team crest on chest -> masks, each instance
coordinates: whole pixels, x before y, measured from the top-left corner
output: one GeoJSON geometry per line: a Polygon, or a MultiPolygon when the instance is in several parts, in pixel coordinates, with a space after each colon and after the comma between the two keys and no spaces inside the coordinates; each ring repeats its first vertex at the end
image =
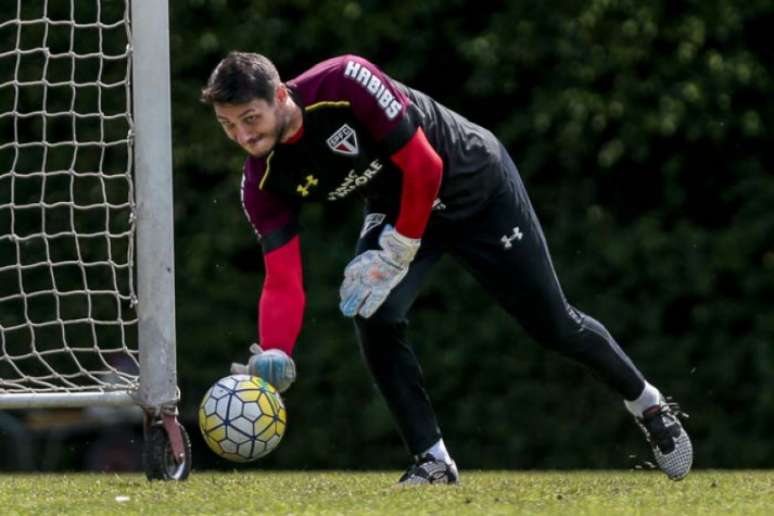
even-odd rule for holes
{"type": "Polygon", "coordinates": [[[349,125],[344,124],[329,137],[326,141],[330,149],[334,152],[348,156],[354,156],[358,154],[359,150],[356,132],[349,125]]]}

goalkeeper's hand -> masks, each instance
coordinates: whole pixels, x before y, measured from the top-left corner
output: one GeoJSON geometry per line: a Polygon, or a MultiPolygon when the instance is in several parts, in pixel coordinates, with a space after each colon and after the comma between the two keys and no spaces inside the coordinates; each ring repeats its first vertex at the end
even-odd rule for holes
{"type": "Polygon", "coordinates": [[[401,281],[408,271],[409,266],[420,246],[420,240],[406,237],[400,234],[390,225],[386,225],[379,238],[380,249],[367,251],[357,256],[349,263],[344,272],[344,280],[340,289],[340,310],[347,318],[358,315],[368,319],[382,305],[394,287],[401,281]]]}
{"type": "Polygon", "coordinates": [[[285,392],[296,379],[296,370],[294,360],[283,351],[279,349],[270,349],[265,351],[257,344],[253,344],[249,347],[251,354],[247,364],[236,363],[232,363],[231,368],[231,374],[246,374],[259,377],[263,379],[275,387],[280,392],[285,392]]]}

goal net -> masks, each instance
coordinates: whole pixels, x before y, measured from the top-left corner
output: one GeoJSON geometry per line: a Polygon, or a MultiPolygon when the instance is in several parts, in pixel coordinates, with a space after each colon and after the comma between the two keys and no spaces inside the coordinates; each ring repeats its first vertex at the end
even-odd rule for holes
{"type": "MultiPolygon", "coordinates": [[[[137,240],[140,198],[135,164],[137,124],[133,110],[135,49],[130,0],[18,0],[6,2],[0,12],[0,231],[0,406],[29,406],[140,403],[142,315],[136,285],[136,248],[144,244],[137,240]]],[[[149,316],[170,318],[170,313],[149,316]]],[[[172,288],[163,281],[158,288],[172,288]]],[[[175,398],[166,391],[160,397],[175,398]]],[[[171,189],[165,204],[171,204],[171,189]]],[[[171,246],[171,238],[161,245],[171,246]]]]}

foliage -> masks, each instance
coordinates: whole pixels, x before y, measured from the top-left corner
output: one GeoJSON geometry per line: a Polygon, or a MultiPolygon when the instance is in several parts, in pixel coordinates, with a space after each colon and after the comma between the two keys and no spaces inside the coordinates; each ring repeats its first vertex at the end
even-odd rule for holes
{"type": "MultiPolygon", "coordinates": [[[[178,334],[184,414],[193,414],[200,397],[234,359],[243,358],[255,336],[255,308],[263,274],[260,251],[238,201],[242,153],[222,136],[208,108],[197,102],[198,92],[213,66],[230,48],[257,51],[272,57],[286,78],[329,56],[349,52],[362,54],[402,81],[424,91],[473,120],[495,130],[518,163],[550,241],[558,274],[572,303],[604,322],[652,382],[677,399],[693,417],[687,425],[696,440],[697,466],[760,467],[774,464],[768,429],[774,424],[774,311],[769,309],[774,293],[774,179],[770,144],[774,59],[767,36],[774,19],[774,6],[767,1],[637,2],[630,0],[594,0],[587,2],[498,2],[476,7],[460,0],[399,3],[364,0],[216,1],[171,2],[178,334]]],[[[415,307],[412,333],[450,449],[463,464],[478,467],[625,467],[629,454],[647,457],[644,443],[618,400],[581,368],[551,354],[529,340],[455,263],[445,260],[438,267],[415,307]]],[[[313,207],[305,213],[306,321],[296,352],[300,379],[286,397],[289,415],[288,436],[268,465],[280,467],[399,467],[406,458],[385,409],[362,364],[351,327],[337,312],[337,287],[360,223],[358,206],[343,207],[313,207]]]]}

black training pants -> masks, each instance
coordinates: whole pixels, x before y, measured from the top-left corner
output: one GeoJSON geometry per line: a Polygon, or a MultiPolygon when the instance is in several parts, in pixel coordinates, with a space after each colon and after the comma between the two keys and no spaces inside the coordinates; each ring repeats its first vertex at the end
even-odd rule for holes
{"type": "MultiPolygon", "coordinates": [[[[364,358],[388,406],[411,453],[417,455],[433,445],[441,436],[432,406],[424,386],[421,368],[407,340],[407,313],[416,297],[422,281],[431,267],[444,252],[452,255],[480,282],[489,294],[541,344],[588,366],[611,388],[628,400],[637,399],[644,387],[643,377],[602,324],[568,304],[554,270],[543,232],[515,166],[503,148],[501,162],[508,179],[505,186],[477,213],[463,222],[430,224],[423,238],[422,245],[406,276],[371,318],[355,317],[356,331],[364,358]]],[[[371,214],[358,242],[357,253],[379,248],[378,238],[385,223],[395,223],[387,219],[373,226],[375,215],[371,214]]]]}

